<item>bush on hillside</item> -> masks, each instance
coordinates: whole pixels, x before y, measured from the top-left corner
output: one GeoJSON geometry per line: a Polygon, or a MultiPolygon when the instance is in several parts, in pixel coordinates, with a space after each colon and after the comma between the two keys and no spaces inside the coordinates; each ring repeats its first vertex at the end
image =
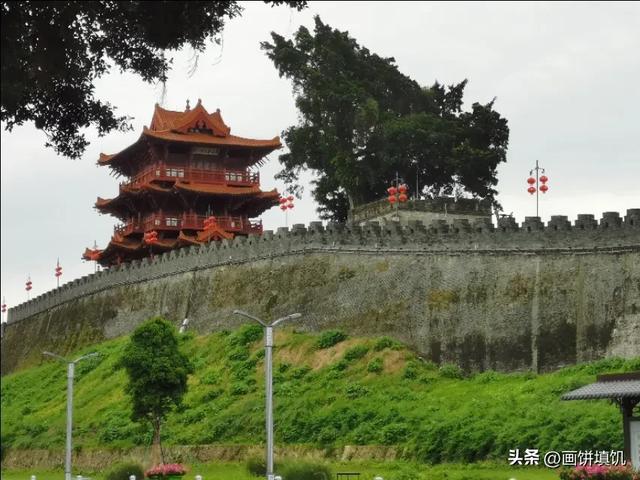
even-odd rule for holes
{"type": "Polygon", "coordinates": [[[402,344],[393,339],[385,336],[378,339],[374,346],[374,351],[381,351],[387,348],[392,349],[396,349],[401,348],[402,344]]]}
{"type": "Polygon", "coordinates": [[[340,330],[329,330],[322,333],[319,337],[316,343],[316,347],[319,349],[324,349],[329,348],[347,339],[347,335],[340,330]]]}
{"type": "Polygon", "coordinates": [[[418,368],[418,364],[414,361],[408,361],[406,364],[403,374],[403,378],[408,379],[416,379],[418,376],[419,371],[418,368]]]}
{"type": "Polygon", "coordinates": [[[144,479],[144,472],[143,468],[139,465],[134,463],[121,463],[115,465],[107,472],[105,476],[105,480],[129,480],[131,475],[135,475],[136,479],[144,479]]]}
{"type": "Polygon", "coordinates": [[[360,359],[368,353],[369,349],[366,345],[356,345],[346,350],[344,357],[345,360],[350,361],[360,359]]]}
{"type": "Polygon", "coordinates": [[[382,372],[383,368],[383,360],[380,358],[375,358],[369,362],[367,366],[367,371],[371,373],[378,373],[382,372]]]}
{"type": "Polygon", "coordinates": [[[455,379],[463,379],[463,373],[461,369],[457,365],[453,364],[444,364],[439,368],[440,376],[444,378],[455,379]]]}
{"type": "Polygon", "coordinates": [[[248,324],[242,326],[237,330],[229,335],[229,344],[233,346],[241,346],[243,347],[253,343],[263,338],[263,327],[259,325],[255,324],[248,324]]]}

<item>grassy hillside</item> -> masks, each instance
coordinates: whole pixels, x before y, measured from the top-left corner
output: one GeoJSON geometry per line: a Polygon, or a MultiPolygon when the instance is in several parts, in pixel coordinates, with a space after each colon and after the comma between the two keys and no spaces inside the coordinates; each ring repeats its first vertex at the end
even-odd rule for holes
{"type": "MultiPolygon", "coordinates": [[[[428,462],[494,460],[505,461],[509,450],[518,447],[544,450],[609,450],[622,448],[619,411],[605,401],[560,402],[560,394],[593,381],[597,373],[640,370],[640,358],[628,361],[614,359],[566,368],[548,375],[484,373],[466,377],[453,365],[436,366],[422,361],[403,346],[387,338],[349,338],[329,347],[341,337],[334,331],[319,336],[283,330],[277,333],[274,375],[276,440],[280,444],[306,444],[329,449],[346,445],[397,445],[405,457],[428,462]]],[[[162,433],[166,444],[259,443],[264,441],[262,330],[248,325],[236,331],[197,337],[185,334],[180,341],[196,367],[183,407],[171,415],[162,433]]],[[[125,373],[117,364],[127,338],[121,338],[79,352],[99,351],[102,355],[78,364],[75,394],[74,445],[83,448],[103,446],[123,447],[150,444],[150,431],[129,421],[129,401],[123,392],[125,373]]],[[[66,382],[64,365],[48,361],[37,367],[2,378],[2,448],[62,448],[64,444],[66,382]]]]}

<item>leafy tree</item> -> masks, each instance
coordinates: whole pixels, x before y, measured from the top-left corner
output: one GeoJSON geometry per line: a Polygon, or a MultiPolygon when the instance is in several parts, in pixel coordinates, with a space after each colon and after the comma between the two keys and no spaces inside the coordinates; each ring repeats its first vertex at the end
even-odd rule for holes
{"type": "Polygon", "coordinates": [[[180,405],[187,390],[187,379],[189,374],[193,372],[193,367],[186,356],[180,352],[175,328],[169,321],[157,316],[141,324],[132,334],[130,342],[125,348],[120,364],[125,368],[128,375],[128,382],[126,389],[132,400],[132,420],[140,422],[149,422],[153,429],[153,445],[158,447],[162,456],[160,433],[162,421],[173,408],[180,405]]]}
{"type": "Polygon", "coordinates": [[[313,194],[322,217],[344,221],[349,208],[381,197],[397,171],[408,183],[418,175],[426,195],[460,193],[481,197],[494,198],[498,163],[505,162],[509,131],[506,120],[493,110],[494,100],[484,105],[475,102],[469,111],[462,111],[463,95],[467,81],[446,87],[436,83],[427,89],[399,71],[393,58],[382,58],[360,45],[345,32],[333,29],[316,17],[314,33],[301,26],[290,40],[272,32],[272,43],[262,42],[262,47],[281,75],[291,80],[301,121],[282,133],[290,152],[279,156],[284,168],[277,176],[288,184],[290,189],[299,193],[298,177],[302,170],[311,169],[316,173],[313,194]]]}
{"type": "MultiPolygon", "coordinates": [[[[101,136],[115,129],[124,130],[129,129],[128,118],[115,115],[113,107],[95,97],[94,82],[114,65],[122,71],[130,71],[141,76],[146,82],[165,81],[172,61],[165,53],[189,45],[197,52],[203,52],[208,38],[218,39],[227,20],[241,15],[243,8],[235,1],[102,1],[1,1],[1,80],[2,84],[0,117],[8,130],[29,120],[48,135],[47,146],[52,146],[59,153],[72,158],[80,157],[88,143],[81,129],[94,125],[101,136]]],[[[300,10],[306,6],[306,1],[264,1],[273,6],[285,4],[300,10]]]]}

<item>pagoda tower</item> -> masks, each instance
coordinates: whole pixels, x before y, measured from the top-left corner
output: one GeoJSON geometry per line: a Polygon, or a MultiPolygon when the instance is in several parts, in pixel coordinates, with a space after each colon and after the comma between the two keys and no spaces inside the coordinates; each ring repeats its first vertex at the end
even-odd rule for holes
{"type": "Polygon", "coordinates": [[[267,192],[261,190],[259,173],[256,168],[267,154],[281,147],[279,136],[269,140],[257,140],[231,135],[218,109],[210,115],[199,100],[195,108],[189,109],[189,102],[183,112],[166,110],[156,104],[150,127],[146,127],[137,141],[118,153],[111,155],[101,154],[97,165],[107,166],[119,177],[124,177],[116,197],[108,199],[98,198],[95,208],[101,212],[116,216],[122,223],[114,228],[114,233],[107,247],[103,249],[86,249],[82,258],[108,266],[191,245],[198,245],[209,241],[262,232],[261,220],[254,220],[267,209],[278,204],[279,194],[275,189],[267,192]]]}

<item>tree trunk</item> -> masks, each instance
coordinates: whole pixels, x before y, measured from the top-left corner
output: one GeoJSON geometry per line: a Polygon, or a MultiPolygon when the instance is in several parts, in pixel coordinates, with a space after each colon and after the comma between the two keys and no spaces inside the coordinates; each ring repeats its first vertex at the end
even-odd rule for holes
{"type": "Polygon", "coordinates": [[[161,444],[160,428],[161,424],[159,419],[152,421],[153,431],[153,438],[152,442],[150,459],[152,466],[154,466],[164,462],[164,457],[161,444]]]}

